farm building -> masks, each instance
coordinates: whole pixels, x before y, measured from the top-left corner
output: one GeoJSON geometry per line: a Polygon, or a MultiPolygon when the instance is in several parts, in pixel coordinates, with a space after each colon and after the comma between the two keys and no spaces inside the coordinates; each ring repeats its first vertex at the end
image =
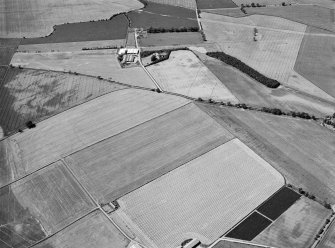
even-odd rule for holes
{"type": "Polygon", "coordinates": [[[119,48],[118,55],[127,55],[125,54],[132,55],[138,55],[139,53],[139,49],[135,48],[121,48],[120,50],[119,48]]]}

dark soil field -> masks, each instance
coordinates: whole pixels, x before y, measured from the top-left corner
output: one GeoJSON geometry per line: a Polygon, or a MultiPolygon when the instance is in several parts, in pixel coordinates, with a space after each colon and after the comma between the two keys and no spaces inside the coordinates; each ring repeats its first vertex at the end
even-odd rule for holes
{"type": "Polygon", "coordinates": [[[246,8],[247,14],[258,14],[281,17],[286,19],[305,24],[310,26],[319,28],[334,32],[335,32],[334,17],[334,12],[330,9],[318,6],[310,5],[291,5],[293,6],[277,7],[253,8],[246,8]]]}
{"type": "Polygon", "coordinates": [[[143,9],[129,12],[127,15],[130,20],[130,26],[134,28],[146,28],[146,29],[151,27],[156,28],[165,28],[198,27],[198,24],[195,10],[192,10],[180,7],[173,6],[149,2],[143,9]]]}
{"type": "Polygon", "coordinates": [[[126,37],[128,26],[128,20],[124,14],[114,16],[111,20],[96,21],[92,22],[85,22],[56,25],[53,32],[48,37],[22,39],[21,45],[30,44],[56,43],[69,42],[92,41],[99,40],[110,40],[125,39],[126,37]]]}
{"type": "Polygon", "coordinates": [[[140,38],[138,43],[142,46],[146,47],[153,46],[163,46],[182,45],[195,44],[199,44],[203,43],[202,35],[198,32],[181,32],[179,33],[166,33],[148,34],[148,36],[144,38],[140,38]]]}
{"type": "Polygon", "coordinates": [[[284,187],[274,195],[268,200],[260,206],[257,210],[262,214],[273,220],[275,220],[291,206],[300,198],[300,194],[299,194],[292,190],[286,187],[284,187]]]}
{"type": "Polygon", "coordinates": [[[231,238],[240,239],[250,241],[253,239],[260,233],[268,226],[271,224],[271,221],[267,219],[258,213],[254,212],[244,220],[237,226],[227,234],[224,236],[231,238]]]}
{"type": "Polygon", "coordinates": [[[318,28],[308,27],[307,29],[301,45],[294,69],[300,74],[330,95],[335,97],[335,66],[335,33],[329,32],[318,28]],[[312,35],[316,33],[323,34],[323,36],[312,35]]]}
{"type": "Polygon", "coordinates": [[[238,6],[231,0],[199,0],[195,1],[197,2],[198,9],[208,9],[225,8],[237,8],[238,6]]]}
{"type": "Polygon", "coordinates": [[[0,38],[0,66],[7,65],[9,65],[10,62],[20,42],[20,39],[10,39],[0,38]]]}

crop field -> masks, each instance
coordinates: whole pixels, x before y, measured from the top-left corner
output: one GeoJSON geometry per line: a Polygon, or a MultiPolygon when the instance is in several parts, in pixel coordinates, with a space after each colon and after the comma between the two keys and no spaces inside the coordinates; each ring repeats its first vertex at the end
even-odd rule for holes
{"type": "Polygon", "coordinates": [[[283,177],[267,163],[253,152],[239,140],[234,139],[168,173],[119,199],[121,209],[129,218],[129,227],[135,226],[142,230],[148,239],[158,247],[165,248],[175,247],[190,236],[199,238],[202,243],[208,244],[213,242],[227,231],[257,206],[282,186],[284,182],[283,177]]]}
{"type": "Polygon", "coordinates": [[[250,241],[272,223],[272,222],[257,212],[254,212],[244,220],[242,222],[226,235],[227,237],[232,238],[250,241]]]}
{"type": "Polygon", "coordinates": [[[205,12],[215,14],[226,16],[238,18],[239,17],[245,17],[246,15],[240,9],[240,8],[228,8],[223,9],[206,9],[201,11],[205,12]]]}
{"type": "Polygon", "coordinates": [[[86,22],[92,20],[96,20],[107,19],[116,14],[141,8],[144,6],[139,1],[133,0],[118,0],[114,1],[96,0],[92,1],[86,0],[78,0],[60,1],[46,0],[12,1],[0,0],[0,12],[4,14],[3,22],[0,23],[0,37],[9,37],[13,38],[30,37],[40,37],[45,36],[51,33],[54,25],[77,22],[86,22]],[[22,11],[24,11],[24,15],[20,15],[22,11]]]}
{"type": "Polygon", "coordinates": [[[148,2],[145,8],[127,13],[131,23],[131,27],[136,28],[151,28],[149,27],[158,28],[165,28],[198,27],[198,24],[195,10],[174,6],[149,2],[148,2]]]}
{"type": "Polygon", "coordinates": [[[280,248],[285,248],[289,247],[302,248],[311,247],[314,242],[314,238],[318,233],[324,224],[326,219],[330,216],[331,212],[318,203],[307,198],[304,197],[299,200],[282,215],[271,225],[253,240],[254,243],[272,246],[280,248]]]}
{"type": "Polygon", "coordinates": [[[149,33],[147,37],[140,38],[139,41],[140,46],[144,47],[153,46],[164,46],[183,45],[196,44],[200,44],[204,42],[200,33],[198,32],[180,32],[178,33],[149,33]]]}
{"type": "Polygon", "coordinates": [[[197,6],[196,1],[197,0],[148,0],[146,1],[156,3],[169,5],[181,7],[191,9],[196,9],[197,6]]]}
{"type": "Polygon", "coordinates": [[[21,45],[17,48],[18,52],[53,52],[51,51],[58,52],[65,52],[82,51],[84,47],[85,48],[91,49],[100,48],[120,47],[125,45],[125,39],[119,39],[115,40],[105,40],[93,41],[71,42],[53,43],[39,44],[35,44],[21,45]]]}
{"type": "MultiPolygon", "coordinates": [[[[22,244],[25,247],[59,230],[69,224],[77,218],[93,210],[94,204],[82,190],[78,186],[64,166],[58,162],[44,169],[14,183],[12,185],[1,188],[0,192],[1,202],[0,206],[1,216],[1,231],[10,233],[7,237],[13,245],[17,242],[22,244]]],[[[1,233],[1,238],[6,236],[1,233]]]]}
{"type": "Polygon", "coordinates": [[[306,112],[318,116],[325,116],[333,113],[335,108],[335,104],[320,101],[308,96],[300,94],[297,92],[284,87],[273,89],[266,87],[233,67],[226,64],[221,61],[199,53],[196,53],[197,55],[208,69],[225,85],[240,102],[256,106],[261,106],[277,108],[288,111],[306,112]]]}
{"type": "Polygon", "coordinates": [[[81,73],[87,75],[98,76],[118,82],[131,85],[135,85],[150,88],[156,88],[154,84],[150,78],[141,67],[122,68],[117,60],[116,50],[100,50],[98,51],[88,51],[66,52],[36,53],[16,53],[13,58],[11,63],[16,66],[22,65],[22,67],[38,69],[61,71],[69,71],[81,73]]]}
{"type": "Polygon", "coordinates": [[[10,62],[20,42],[20,39],[8,39],[0,38],[0,66],[4,66],[9,65],[10,62]]]}
{"type": "Polygon", "coordinates": [[[66,162],[80,181],[98,201],[106,203],[116,199],[172,170],[189,161],[232,139],[234,137],[194,105],[190,104],[126,131],[73,154],[66,158],[66,162]]]}
{"type": "Polygon", "coordinates": [[[53,236],[33,247],[38,248],[44,248],[48,247],[63,248],[73,247],[90,248],[92,247],[107,248],[113,247],[118,248],[124,248],[128,247],[129,242],[120,232],[100,211],[97,211],[92,213],[53,236]]]}
{"type": "Polygon", "coordinates": [[[77,105],[95,98],[101,95],[117,90],[124,89],[124,86],[119,85],[89,77],[77,75],[73,75],[61,73],[26,69],[9,69],[5,80],[0,87],[0,105],[3,106],[0,110],[0,123],[6,135],[15,131],[19,128],[23,128],[28,120],[36,121],[43,119],[77,105]]]}
{"type": "Polygon", "coordinates": [[[258,208],[257,209],[258,212],[271,219],[271,220],[275,220],[276,219],[283,213],[301,197],[301,195],[290,189],[286,187],[283,187],[282,189],[275,194],[258,208]]]}
{"type": "Polygon", "coordinates": [[[302,23],[314,27],[316,27],[330,31],[335,32],[334,19],[334,12],[330,9],[318,6],[308,5],[291,5],[293,6],[277,7],[255,8],[248,8],[247,11],[248,14],[258,14],[272,16],[276,16],[284,18],[292,21],[302,23]]]}
{"type": "Polygon", "coordinates": [[[333,222],[324,238],[322,240],[317,247],[318,248],[333,248],[335,245],[335,222],[333,222]]]}
{"type": "Polygon", "coordinates": [[[319,6],[331,9],[335,9],[334,2],[333,0],[321,0],[323,1],[315,0],[295,0],[297,3],[302,4],[308,4],[319,5],[319,6]]]}
{"type": "MultiPolygon", "coordinates": [[[[241,4],[245,4],[243,5],[254,3],[252,2],[256,3],[268,5],[276,5],[280,6],[282,2],[278,0],[259,0],[255,1],[251,0],[232,0],[239,6],[241,6],[241,4]]],[[[295,0],[289,0],[285,1],[285,3],[294,3],[297,1],[295,0]]]]}
{"type": "Polygon", "coordinates": [[[334,85],[335,71],[333,66],[335,63],[335,34],[324,30],[311,27],[308,27],[300,48],[299,54],[295,66],[295,70],[303,76],[312,82],[317,86],[335,98],[335,83],[334,85]],[[313,34],[320,33],[325,34],[322,36],[313,34]]]}
{"type": "Polygon", "coordinates": [[[196,98],[200,97],[205,98],[209,98],[237,102],[237,99],[231,93],[215,76],[208,68],[204,66],[198,58],[190,51],[180,50],[182,51],[172,51],[168,60],[146,67],[159,84],[164,90],[196,98]]]}
{"type": "Polygon", "coordinates": [[[225,8],[235,8],[239,7],[232,1],[234,0],[196,0],[197,2],[198,9],[208,9],[225,8]]]}
{"type": "Polygon", "coordinates": [[[9,138],[10,145],[14,147],[11,154],[14,158],[11,167],[15,171],[19,171],[17,177],[36,170],[65,156],[98,142],[108,137],[115,135],[128,129],[180,107],[188,103],[188,101],[182,98],[145,91],[132,89],[126,89],[113,92],[94,99],[84,104],[77,106],[45,120],[37,124],[36,128],[26,130],[22,133],[15,134],[9,138]]]}
{"type": "Polygon", "coordinates": [[[334,169],[335,158],[333,155],[335,151],[334,142],[332,131],[325,128],[314,122],[287,117],[280,117],[268,114],[251,111],[243,111],[217,107],[208,107],[198,104],[198,105],[214,118],[234,135],[253,149],[267,161],[285,176],[288,182],[298,187],[302,187],[312,194],[318,196],[322,199],[327,199],[331,202],[335,202],[334,181],[332,179],[335,174],[334,169]],[[313,142],[310,141],[313,136],[313,142]]]}

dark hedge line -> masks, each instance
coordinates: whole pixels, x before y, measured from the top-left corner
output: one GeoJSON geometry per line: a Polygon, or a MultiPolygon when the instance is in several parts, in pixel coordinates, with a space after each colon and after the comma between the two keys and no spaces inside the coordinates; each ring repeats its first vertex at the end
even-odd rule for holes
{"type": "Polygon", "coordinates": [[[224,53],[225,52],[207,52],[206,54],[209,56],[220,60],[227,64],[232,66],[238,69],[242,72],[248,75],[252,78],[264,85],[270,88],[276,88],[280,86],[280,83],[276,80],[267,77],[255,70],[236,58],[224,53]]]}
{"type": "Polygon", "coordinates": [[[146,31],[149,33],[159,33],[182,32],[198,32],[199,30],[199,28],[197,27],[191,27],[185,28],[187,27],[175,28],[162,28],[164,27],[156,28],[151,27],[146,31]]]}

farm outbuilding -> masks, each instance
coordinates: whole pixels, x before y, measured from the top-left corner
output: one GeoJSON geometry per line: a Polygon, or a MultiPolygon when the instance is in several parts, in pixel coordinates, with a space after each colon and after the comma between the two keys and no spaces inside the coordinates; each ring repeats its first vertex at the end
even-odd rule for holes
{"type": "Polygon", "coordinates": [[[118,55],[132,54],[135,55],[139,54],[139,49],[135,48],[121,48],[120,50],[119,48],[118,55]]]}

